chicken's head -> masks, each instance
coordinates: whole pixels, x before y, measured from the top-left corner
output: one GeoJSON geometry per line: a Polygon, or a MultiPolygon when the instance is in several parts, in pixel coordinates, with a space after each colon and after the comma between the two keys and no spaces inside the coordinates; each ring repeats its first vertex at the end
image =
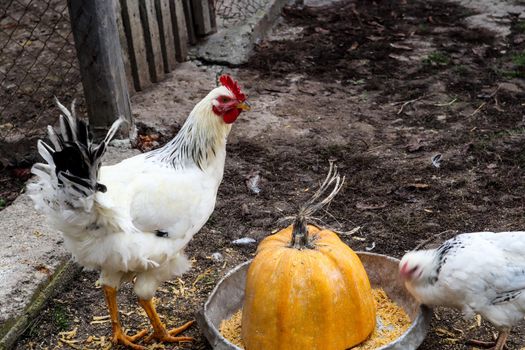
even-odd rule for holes
{"type": "Polygon", "coordinates": [[[420,251],[413,251],[404,255],[399,264],[399,272],[401,277],[406,281],[412,283],[418,283],[422,281],[425,281],[432,277],[436,266],[435,251],[431,250],[422,250],[420,251]]]}
{"type": "Polygon", "coordinates": [[[227,75],[222,75],[220,78],[221,85],[212,91],[212,109],[214,114],[222,118],[226,124],[230,124],[235,121],[242,111],[250,110],[250,106],[246,101],[246,97],[237,82],[227,75]]]}

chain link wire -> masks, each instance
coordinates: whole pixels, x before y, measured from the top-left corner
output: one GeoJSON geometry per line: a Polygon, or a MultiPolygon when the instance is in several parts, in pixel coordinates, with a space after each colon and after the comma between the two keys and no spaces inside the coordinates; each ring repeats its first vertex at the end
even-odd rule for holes
{"type": "MultiPolygon", "coordinates": [[[[67,0],[1,0],[0,5],[0,152],[4,143],[22,143],[26,140],[41,136],[45,131],[45,126],[56,121],[58,113],[53,101],[55,96],[68,103],[75,98],[82,98],[82,88],[69,16],[67,0]]],[[[0,158],[7,156],[0,154],[0,158]]]]}
{"type": "MultiPolygon", "coordinates": [[[[5,147],[6,144],[29,143],[34,147],[34,139],[43,135],[47,124],[53,124],[57,119],[58,114],[53,100],[55,96],[65,103],[69,103],[76,98],[81,108],[84,105],[80,75],[68,10],[67,0],[0,0],[0,161],[6,158],[5,153],[14,147],[5,147]]],[[[268,0],[214,0],[217,17],[220,26],[227,28],[241,24],[265,6],[268,0]]],[[[13,148],[20,152],[29,151],[27,146],[13,148]]]]}
{"type": "Polygon", "coordinates": [[[218,25],[227,28],[236,26],[245,23],[247,19],[253,16],[258,11],[264,8],[269,1],[270,0],[214,0],[214,4],[217,17],[218,25]]]}

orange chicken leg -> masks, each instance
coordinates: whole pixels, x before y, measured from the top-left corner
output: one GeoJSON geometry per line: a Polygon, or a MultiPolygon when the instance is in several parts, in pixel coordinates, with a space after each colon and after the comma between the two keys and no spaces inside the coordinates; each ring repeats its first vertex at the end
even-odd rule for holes
{"type": "Polygon", "coordinates": [[[195,321],[190,321],[181,326],[176,328],[169,331],[165,328],[158,315],[151,299],[147,300],[139,299],[139,304],[142,306],[151,322],[154,332],[148,337],[148,341],[149,340],[153,339],[159,342],[184,342],[193,341],[193,337],[175,337],[180,333],[190,327],[195,321]]]}
{"type": "Polygon", "coordinates": [[[133,343],[144,336],[148,333],[147,329],[142,331],[133,336],[127,336],[122,330],[118,316],[118,311],[116,295],[117,293],[116,289],[105,285],[103,287],[105,297],[110,314],[112,325],[112,341],[115,345],[119,343],[129,347],[135,350],[143,350],[146,348],[144,347],[133,343]]]}

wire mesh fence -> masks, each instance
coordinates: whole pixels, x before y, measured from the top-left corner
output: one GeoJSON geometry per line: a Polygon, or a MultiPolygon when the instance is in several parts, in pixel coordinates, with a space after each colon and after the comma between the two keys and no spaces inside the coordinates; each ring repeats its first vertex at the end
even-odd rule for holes
{"type": "MultiPolygon", "coordinates": [[[[69,15],[68,0],[0,0],[0,168],[15,155],[19,158],[34,152],[34,139],[43,135],[46,124],[52,124],[56,121],[57,111],[53,101],[55,96],[67,104],[76,98],[82,110],[84,105],[81,80],[69,15]]],[[[213,0],[219,26],[225,28],[241,24],[265,6],[269,0],[213,0]]]]}
{"type": "Polygon", "coordinates": [[[54,95],[67,102],[75,98],[81,98],[82,90],[68,11],[67,0],[2,0],[0,4],[0,161],[10,157],[9,152],[15,152],[19,155],[29,151],[25,144],[44,133],[45,125],[55,122],[57,114],[53,101],[54,95]]]}
{"type": "Polygon", "coordinates": [[[264,8],[269,1],[270,0],[214,0],[214,4],[217,17],[217,22],[219,26],[227,28],[243,24],[246,20],[252,16],[258,11],[264,8]]]}

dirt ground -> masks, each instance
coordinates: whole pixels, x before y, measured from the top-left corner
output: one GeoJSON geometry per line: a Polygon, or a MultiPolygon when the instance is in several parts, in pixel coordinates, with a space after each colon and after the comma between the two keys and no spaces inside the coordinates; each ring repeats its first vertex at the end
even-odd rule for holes
{"type": "MultiPolygon", "coordinates": [[[[510,15],[512,35],[499,39],[489,32],[468,28],[462,20],[473,11],[442,1],[346,1],[319,8],[286,7],[280,22],[268,38],[259,45],[249,64],[231,71],[247,90],[255,109],[249,114],[243,114],[236,124],[229,141],[227,162],[215,212],[200,233],[195,236],[186,251],[193,260],[193,269],[180,278],[164,284],[157,294],[157,306],[167,325],[174,326],[193,318],[218,280],[231,268],[253,256],[256,245],[236,246],[231,241],[248,236],[259,241],[279,227],[278,220],[293,213],[325,175],[329,160],[335,160],[342,174],[346,175],[346,184],[323,218],[324,224],[344,233],[359,228],[354,234],[340,237],[353,248],[399,257],[423,241],[434,238],[434,245],[460,232],[517,230],[524,229],[525,184],[523,180],[525,161],[525,23],[510,15]],[[256,174],[261,175],[260,193],[254,194],[245,183],[256,174]],[[212,253],[221,253],[222,259],[213,259],[212,253]]],[[[90,349],[107,348],[111,329],[101,291],[96,288],[96,272],[82,272],[33,322],[15,349],[90,349]]],[[[134,98],[134,104],[151,112],[175,110],[178,116],[184,115],[213,85],[211,79],[219,67],[201,66],[166,84],[160,89],[134,98]]],[[[475,321],[464,321],[456,311],[436,310],[431,330],[420,349],[437,350],[469,349],[463,342],[472,337],[490,340],[494,330],[485,321],[480,328],[475,321]]],[[[119,296],[123,324],[133,332],[147,326],[146,318],[137,305],[130,286],[124,286],[119,296]]],[[[181,118],[165,117],[169,127],[141,129],[150,134],[162,134],[161,141],[169,139],[180,126],[181,118]]],[[[194,343],[169,346],[165,348],[211,349],[195,325],[184,334],[196,337],[194,343]]],[[[508,349],[525,348],[525,327],[515,328],[508,342],[508,349]]],[[[138,113],[139,119],[147,124],[147,117],[138,113]]]]}

